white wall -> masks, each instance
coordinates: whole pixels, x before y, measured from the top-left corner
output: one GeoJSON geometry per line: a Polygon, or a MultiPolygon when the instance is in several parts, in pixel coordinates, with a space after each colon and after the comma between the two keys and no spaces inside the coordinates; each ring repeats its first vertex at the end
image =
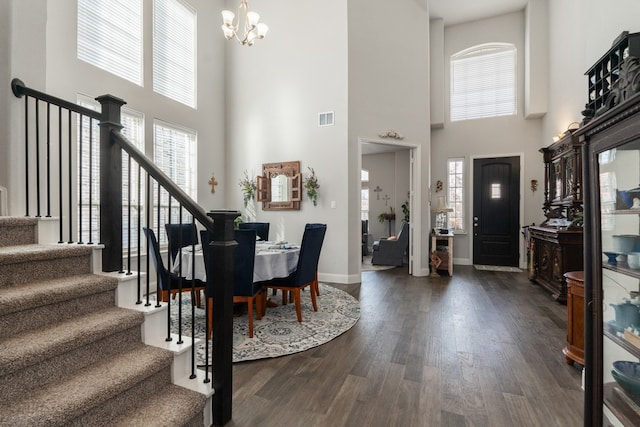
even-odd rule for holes
{"type": "Polygon", "coordinates": [[[396,213],[396,220],[392,222],[391,234],[394,235],[398,233],[401,227],[403,216],[401,206],[407,199],[407,193],[409,189],[409,150],[367,155],[362,155],[362,169],[369,170],[369,233],[371,242],[390,235],[388,222],[380,223],[378,219],[378,215],[385,212],[389,212],[389,208],[393,207],[396,213]],[[373,191],[377,186],[383,191],[377,192],[373,191]]]}
{"type": "MultiPolygon", "coordinates": [[[[352,281],[348,276],[348,255],[346,241],[348,219],[346,186],[348,165],[347,157],[347,36],[346,3],[339,0],[319,2],[295,2],[275,0],[267,2],[258,2],[249,4],[270,28],[266,38],[258,41],[251,48],[227,41],[227,135],[229,172],[224,186],[228,192],[228,207],[242,210],[245,217],[270,222],[270,237],[297,243],[301,240],[305,222],[320,222],[328,225],[319,266],[320,279],[342,283],[352,281]],[[262,163],[300,160],[303,175],[308,176],[308,166],[315,170],[319,183],[318,205],[314,206],[304,193],[300,211],[263,211],[260,204],[251,203],[248,210],[244,208],[238,182],[246,169],[252,177],[261,173],[262,163]],[[318,127],[318,112],[334,111],[335,126],[318,127]]],[[[227,7],[236,7],[238,2],[228,2],[227,7]]]]}
{"type": "Polygon", "coordinates": [[[0,187],[7,187],[9,182],[9,178],[10,140],[10,110],[9,106],[13,96],[10,88],[12,56],[11,56],[12,6],[11,2],[5,1],[0,1],[0,58],[4,58],[0,63],[0,187]]]}
{"type": "MultiPolygon", "coordinates": [[[[426,210],[426,197],[428,192],[430,169],[429,49],[429,24],[428,13],[423,6],[412,0],[402,0],[391,2],[383,0],[349,0],[349,183],[349,273],[360,271],[360,206],[359,199],[360,177],[359,138],[377,140],[380,133],[393,129],[405,136],[403,143],[421,147],[421,157],[415,160],[416,166],[420,171],[414,192],[416,219],[413,225],[418,249],[428,247],[427,234],[423,231],[429,229],[429,216],[419,212],[426,210]]],[[[414,254],[414,275],[428,274],[427,250],[414,254]]],[[[394,144],[388,138],[385,143],[394,144]]]]}
{"type": "MultiPolygon", "coordinates": [[[[461,157],[465,158],[465,169],[468,186],[465,196],[466,207],[465,212],[467,233],[456,235],[454,259],[457,263],[466,264],[472,262],[472,241],[470,233],[472,225],[472,193],[471,164],[474,157],[521,155],[524,159],[524,167],[521,174],[525,190],[523,197],[523,224],[539,223],[543,218],[541,210],[543,191],[531,192],[528,184],[532,178],[544,182],[544,171],[542,157],[539,152],[541,137],[541,120],[524,120],[524,68],[520,65],[518,69],[518,93],[517,116],[512,116],[454,122],[450,122],[448,90],[446,92],[445,125],[443,129],[433,129],[432,134],[432,181],[442,180],[446,184],[446,167],[448,158],[461,157]]],[[[524,11],[445,28],[445,58],[449,58],[453,54],[475,45],[491,42],[506,42],[515,44],[518,51],[518,64],[524,64],[524,11]]],[[[445,84],[449,84],[449,61],[445,61],[445,84]]],[[[521,250],[521,263],[523,266],[525,253],[521,250]]]]}

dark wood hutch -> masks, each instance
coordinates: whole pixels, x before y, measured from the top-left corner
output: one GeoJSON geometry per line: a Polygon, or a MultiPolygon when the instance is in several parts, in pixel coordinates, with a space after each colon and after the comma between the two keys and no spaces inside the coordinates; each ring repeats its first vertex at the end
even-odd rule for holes
{"type": "Polygon", "coordinates": [[[561,138],[549,146],[541,149],[545,166],[545,177],[543,210],[547,219],[539,226],[530,226],[529,230],[533,255],[533,270],[530,278],[550,292],[555,300],[564,304],[567,300],[567,287],[564,273],[571,271],[579,271],[583,269],[583,238],[582,227],[575,227],[571,225],[582,214],[582,174],[581,143],[571,130],[567,130],[561,138]]]}

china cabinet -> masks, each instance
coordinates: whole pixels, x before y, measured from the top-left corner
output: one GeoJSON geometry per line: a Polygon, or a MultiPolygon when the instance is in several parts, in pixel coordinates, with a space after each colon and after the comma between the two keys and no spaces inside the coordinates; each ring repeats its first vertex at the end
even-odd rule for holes
{"type": "Polygon", "coordinates": [[[620,78],[614,88],[614,95],[607,111],[603,111],[575,133],[585,145],[583,161],[584,166],[585,248],[584,289],[585,309],[585,426],[640,426],[640,396],[634,394],[624,379],[628,374],[620,371],[617,361],[640,362],[640,338],[638,334],[640,326],[640,261],[637,254],[640,250],[640,202],[637,188],[640,182],[640,97],[638,84],[633,82],[640,78],[640,60],[629,56],[620,66],[620,78]]]}
{"type": "Polygon", "coordinates": [[[547,219],[539,226],[528,227],[533,257],[533,270],[530,278],[547,290],[556,301],[566,304],[567,296],[566,272],[583,270],[583,236],[581,227],[571,227],[572,220],[582,211],[582,167],[581,150],[582,144],[574,134],[575,130],[569,130],[560,139],[549,146],[541,149],[545,168],[544,197],[543,210],[547,219]]]}

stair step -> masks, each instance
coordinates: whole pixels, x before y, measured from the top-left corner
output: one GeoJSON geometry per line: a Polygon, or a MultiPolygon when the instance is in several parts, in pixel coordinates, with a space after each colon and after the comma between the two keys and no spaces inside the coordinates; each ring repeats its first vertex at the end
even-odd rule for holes
{"type": "MultiPolygon", "coordinates": [[[[133,350],[117,355],[85,368],[62,380],[36,389],[25,398],[3,403],[0,409],[0,426],[35,426],[39,425],[54,426],[66,425],[79,417],[92,417],[92,411],[108,407],[112,414],[118,413],[118,406],[114,407],[108,403],[129,390],[139,399],[153,394],[155,389],[170,381],[170,365],[173,357],[171,353],[161,349],[141,344],[133,350]],[[146,380],[151,383],[144,386],[146,380]]],[[[95,425],[77,419],[77,425],[95,425]]],[[[159,413],[165,412],[161,408],[157,408],[159,413]]],[[[104,423],[109,423],[109,419],[104,419],[104,423]]],[[[157,391],[162,393],[165,387],[157,391]]]]}
{"type": "Polygon", "coordinates": [[[0,228],[2,229],[2,233],[0,233],[0,247],[19,245],[33,244],[37,242],[37,227],[38,221],[36,218],[26,217],[0,217],[0,228]]]}
{"type": "Polygon", "coordinates": [[[59,244],[43,245],[27,245],[0,247],[0,288],[22,285],[31,282],[89,273],[91,272],[91,258],[95,245],[59,244]]]}
{"type": "MultiPolygon", "coordinates": [[[[128,410],[119,412],[114,418],[103,417],[110,420],[107,425],[111,427],[125,427],[129,426],[144,427],[203,426],[203,408],[206,402],[206,397],[201,394],[173,384],[168,384],[162,391],[149,397],[128,410]]],[[[87,425],[95,426],[99,423],[93,422],[87,425]]]]}
{"type": "Polygon", "coordinates": [[[87,315],[71,319],[51,326],[45,329],[36,330],[4,340],[0,346],[0,376],[6,375],[14,371],[22,369],[47,359],[70,351],[75,348],[131,328],[140,326],[144,319],[143,314],[131,310],[111,307],[87,315]]]}
{"type": "Polygon", "coordinates": [[[118,283],[117,279],[101,275],[85,274],[31,283],[16,287],[5,288],[0,295],[0,339],[42,327],[56,321],[62,321],[114,305],[115,293],[118,283]]]}

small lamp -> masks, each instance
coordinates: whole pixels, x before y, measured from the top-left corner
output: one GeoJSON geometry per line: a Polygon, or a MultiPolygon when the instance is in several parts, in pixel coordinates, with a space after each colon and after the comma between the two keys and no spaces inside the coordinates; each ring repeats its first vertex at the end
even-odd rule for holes
{"type": "Polygon", "coordinates": [[[453,212],[452,208],[448,207],[444,196],[439,196],[438,199],[436,208],[434,210],[436,213],[436,218],[435,227],[439,230],[440,234],[448,234],[449,232],[447,225],[448,225],[448,212],[453,212]]]}

